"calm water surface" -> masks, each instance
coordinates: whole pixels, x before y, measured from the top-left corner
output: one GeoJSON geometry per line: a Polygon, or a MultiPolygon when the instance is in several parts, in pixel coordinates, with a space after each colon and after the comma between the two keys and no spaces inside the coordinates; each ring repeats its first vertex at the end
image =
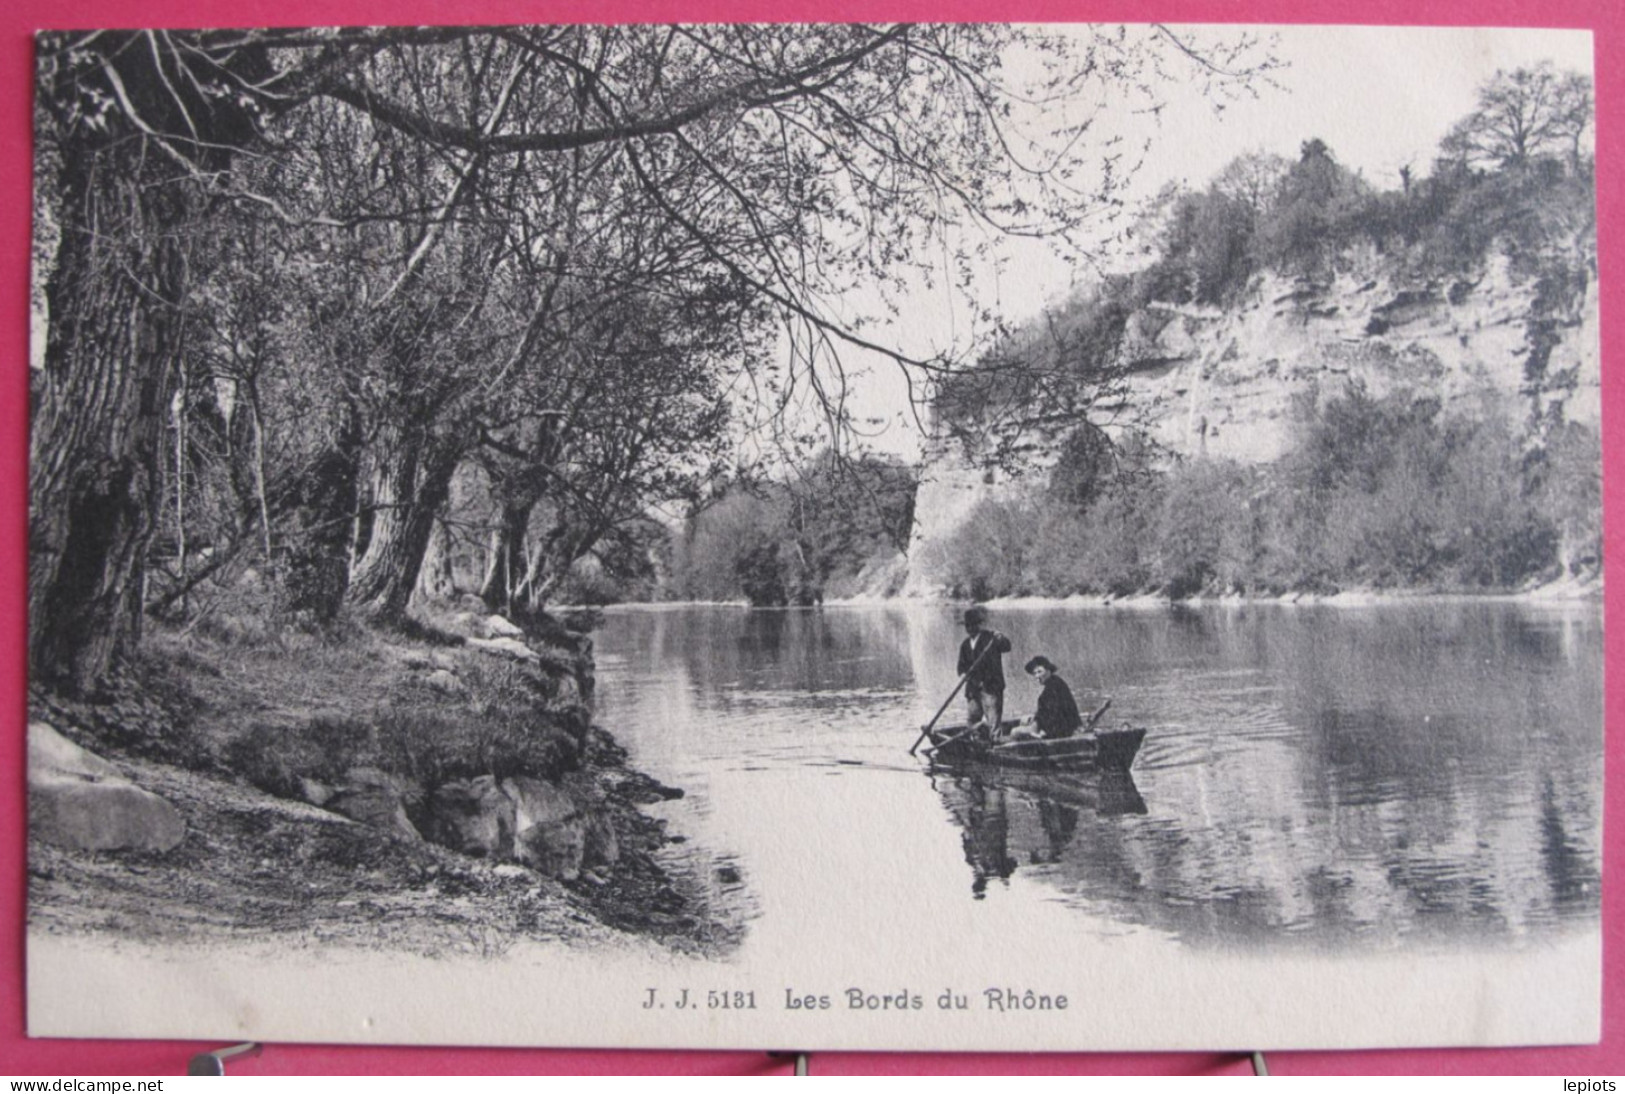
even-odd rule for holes
{"type": "Polygon", "coordinates": [[[1597,923],[1602,762],[1602,626],[1599,606],[1449,602],[1356,608],[1267,605],[1189,609],[1003,609],[993,622],[1016,643],[1006,660],[1009,712],[1030,713],[1038,691],[1019,666],[1040,651],[1054,659],[1086,708],[1112,697],[1105,724],[1150,728],[1131,777],[935,773],[906,750],[956,680],[957,614],[945,605],[834,607],[796,612],[696,607],[615,610],[598,634],[600,717],[648,772],[688,792],[659,810],[686,841],[678,852],[720,899],[751,919],[755,942],[793,948],[796,933],[894,928],[897,916],[914,917],[926,931],[962,905],[994,925],[1014,910],[1064,931],[1152,933],[1194,947],[1390,948],[1397,945],[1524,944],[1597,923]]]}

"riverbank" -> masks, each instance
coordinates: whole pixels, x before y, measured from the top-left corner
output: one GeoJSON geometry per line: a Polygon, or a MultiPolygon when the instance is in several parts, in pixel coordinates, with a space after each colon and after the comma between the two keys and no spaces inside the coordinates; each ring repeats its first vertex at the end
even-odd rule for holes
{"type": "MultiPolygon", "coordinates": [[[[985,607],[1003,609],[1053,608],[1098,608],[1162,610],[1174,605],[1199,606],[1237,606],[1263,604],[1341,607],[1365,607],[1388,603],[1451,602],[1574,603],[1601,600],[1605,591],[1601,576],[1582,580],[1566,578],[1521,589],[1474,591],[1439,589],[1351,588],[1328,593],[1292,592],[1270,595],[1232,593],[1190,596],[1174,599],[1161,592],[1145,592],[1121,596],[1074,594],[1063,596],[1005,596],[980,601],[985,607]]],[[[898,604],[907,605],[964,604],[970,602],[944,592],[937,595],[866,595],[825,599],[819,607],[871,607],[898,604]]],[[[630,610],[680,610],[695,607],[753,607],[746,600],[629,601],[593,607],[597,611],[610,612],[630,610]]]]}
{"type": "Polygon", "coordinates": [[[1119,597],[1076,594],[1059,598],[1026,596],[991,598],[984,603],[989,607],[1008,608],[1090,607],[1164,609],[1174,605],[1199,607],[1269,604],[1359,608],[1391,603],[1446,602],[1570,603],[1601,600],[1604,586],[1600,578],[1580,581],[1566,579],[1517,590],[1471,591],[1435,589],[1351,588],[1328,593],[1291,592],[1274,595],[1241,594],[1197,595],[1173,599],[1161,593],[1144,593],[1119,597]]]}
{"type": "Polygon", "coordinates": [[[425,953],[495,953],[521,941],[593,946],[642,940],[676,952],[717,954],[736,946],[741,928],[710,907],[708,879],[687,874],[663,825],[641,807],[682,795],[632,768],[610,733],[592,723],[593,667],[590,638],[547,619],[522,629],[467,607],[441,606],[403,633],[353,628],[317,634],[218,616],[187,628],[156,625],[111,695],[93,703],[30,695],[30,930],[66,935],[88,933],[157,944],[316,944],[425,953]],[[125,847],[96,836],[95,804],[74,796],[67,822],[51,794],[63,782],[76,795],[95,783],[150,802],[162,822],[152,836],[123,821],[125,847]]]}

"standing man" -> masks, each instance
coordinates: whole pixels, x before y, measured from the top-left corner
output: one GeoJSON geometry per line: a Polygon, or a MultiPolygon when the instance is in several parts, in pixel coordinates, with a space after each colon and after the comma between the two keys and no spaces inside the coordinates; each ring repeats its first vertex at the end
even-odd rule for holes
{"type": "Polygon", "coordinates": [[[960,648],[957,673],[966,677],[967,725],[973,728],[982,723],[990,737],[998,737],[1002,712],[1005,683],[1002,665],[1002,654],[1011,651],[1012,645],[1008,638],[986,626],[987,611],[976,605],[964,613],[964,624],[967,635],[960,648]]]}

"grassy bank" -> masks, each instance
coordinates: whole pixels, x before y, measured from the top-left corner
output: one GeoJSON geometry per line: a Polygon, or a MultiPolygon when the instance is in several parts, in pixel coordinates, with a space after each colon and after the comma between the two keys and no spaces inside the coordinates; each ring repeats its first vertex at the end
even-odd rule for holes
{"type": "Polygon", "coordinates": [[[171,851],[78,851],[34,840],[30,847],[30,920],[33,930],[96,931],[159,942],[274,939],[432,952],[494,952],[523,939],[594,943],[635,935],[686,952],[719,952],[737,941],[738,927],[711,906],[710,885],[670,852],[664,824],[639,808],[681,794],[632,769],[609,733],[591,723],[591,640],[546,621],[517,634],[491,635],[487,616],[443,606],[404,634],[349,627],[314,633],[217,613],[187,627],[157,625],[112,693],[97,702],[68,703],[36,691],[29,714],[112,761],[134,782],[171,802],[186,824],[185,840],[171,851]],[[479,844],[484,818],[465,807],[471,786],[501,807],[504,793],[523,795],[519,809],[541,815],[527,844],[510,812],[494,821],[506,842],[479,844]]]}

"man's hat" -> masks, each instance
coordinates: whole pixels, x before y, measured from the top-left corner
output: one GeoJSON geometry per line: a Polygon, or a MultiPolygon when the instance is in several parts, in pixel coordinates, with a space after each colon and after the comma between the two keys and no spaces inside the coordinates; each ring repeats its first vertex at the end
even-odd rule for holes
{"type": "Polygon", "coordinates": [[[1053,674],[1058,671],[1055,665],[1046,657],[1042,655],[1037,655],[1030,659],[1024,667],[1025,671],[1030,674],[1034,673],[1036,669],[1042,668],[1053,674]]]}
{"type": "Polygon", "coordinates": [[[979,606],[974,606],[965,611],[963,619],[966,626],[979,626],[985,622],[987,618],[987,613],[985,609],[979,606]]]}

